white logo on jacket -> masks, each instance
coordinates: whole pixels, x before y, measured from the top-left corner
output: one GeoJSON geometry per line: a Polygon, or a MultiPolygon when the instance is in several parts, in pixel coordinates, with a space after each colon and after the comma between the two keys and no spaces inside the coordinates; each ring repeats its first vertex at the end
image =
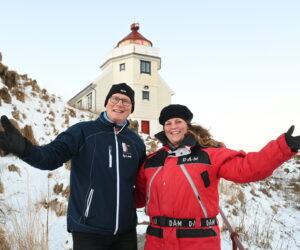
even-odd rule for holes
{"type": "Polygon", "coordinates": [[[182,227],[182,221],[178,221],[175,219],[173,220],[169,220],[169,226],[172,227],[182,227]]]}
{"type": "Polygon", "coordinates": [[[122,156],[125,158],[132,158],[132,155],[130,151],[130,145],[123,142],[122,141],[122,146],[123,152],[122,156]]]}
{"type": "Polygon", "coordinates": [[[193,162],[198,161],[199,158],[195,156],[194,157],[190,157],[186,158],[187,157],[182,158],[182,161],[183,163],[188,162],[193,162]]]}
{"type": "Polygon", "coordinates": [[[206,226],[211,226],[215,225],[216,222],[215,219],[209,219],[207,220],[206,221],[206,226]]]}

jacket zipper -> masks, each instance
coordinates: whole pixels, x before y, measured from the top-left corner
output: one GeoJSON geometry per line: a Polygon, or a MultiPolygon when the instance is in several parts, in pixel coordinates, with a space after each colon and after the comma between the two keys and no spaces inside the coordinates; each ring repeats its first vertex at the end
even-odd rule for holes
{"type": "Polygon", "coordinates": [[[87,200],[87,205],[85,213],[85,217],[87,218],[88,216],[91,203],[94,191],[94,189],[91,189],[87,200]]]}
{"type": "Polygon", "coordinates": [[[116,202],[116,224],[115,228],[114,235],[117,234],[118,229],[119,225],[119,216],[120,198],[120,184],[119,167],[119,149],[117,135],[126,127],[126,123],[121,129],[117,131],[114,127],[114,131],[115,140],[116,150],[116,169],[117,185],[116,202]]]}
{"type": "Polygon", "coordinates": [[[116,224],[115,228],[114,235],[117,233],[119,224],[119,204],[120,192],[119,169],[119,150],[117,136],[117,131],[115,131],[115,135],[116,151],[116,168],[117,186],[117,192],[116,203],[117,201],[116,208],[116,224]]]}
{"type": "Polygon", "coordinates": [[[113,167],[112,166],[112,146],[109,146],[109,168],[113,167]]]}

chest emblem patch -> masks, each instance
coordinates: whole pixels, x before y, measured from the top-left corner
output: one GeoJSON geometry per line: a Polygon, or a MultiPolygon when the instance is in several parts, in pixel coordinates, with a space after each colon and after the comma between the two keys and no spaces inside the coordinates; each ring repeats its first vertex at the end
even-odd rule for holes
{"type": "Polygon", "coordinates": [[[195,147],[191,149],[191,153],[188,155],[178,157],[178,161],[177,163],[178,165],[183,164],[195,164],[195,163],[211,165],[210,159],[208,154],[204,151],[203,150],[199,150],[199,148],[195,147]]]}
{"type": "Polygon", "coordinates": [[[123,142],[122,143],[122,148],[123,152],[122,156],[125,158],[132,158],[131,150],[130,145],[123,142]]]}

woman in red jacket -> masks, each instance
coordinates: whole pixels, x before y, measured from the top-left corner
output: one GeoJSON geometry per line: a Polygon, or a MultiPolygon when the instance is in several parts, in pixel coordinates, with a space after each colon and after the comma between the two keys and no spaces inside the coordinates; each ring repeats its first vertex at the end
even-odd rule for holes
{"type": "Polygon", "coordinates": [[[136,204],[139,208],[145,206],[146,212],[150,217],[150,224],[147,230],[145,248],[147,250],[158,249],[177,250],[181,249],[188,250],[202,249],[213,250],[220,250],[220,231],[216,217],[219,212],[219,201],[218,186],[220,178],[240,183],[254,182],[270,176],[274,170],[294,155],[300,148],[300,136],[292,137],[293,125],[287,133],[280,136],[275,140],[270,142],[258,152],[245,153],[244,151],[236,151],[225,148],[222,144],[214,140],[208,131],[200,126],[191,124],[193,114],[185,105],[174,104],[164,107],[160,114],[159,121],[164,130],[155,136],[163,143],[163,147],[154,153],[148,156],[138,174],[136,185],[136,204]]]}

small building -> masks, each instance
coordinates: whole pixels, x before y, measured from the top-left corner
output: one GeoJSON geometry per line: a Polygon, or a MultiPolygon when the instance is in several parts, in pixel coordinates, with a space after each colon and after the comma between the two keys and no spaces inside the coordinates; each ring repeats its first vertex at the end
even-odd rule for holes
{"type": "Polygon", "coordinates": [[[94,112],[99,113],[105,110],[104,103],[105,98],[110,88],[114,84],[125,82],[135,90],[135,111],[128,118],[139,122],[139,130],[144,133],[153,135],[162,129],[158,121],[159,114],[162,108],[171,103],[171,97],[174,93],[167,83],[161,77],[158,72],[161,68],[161,60],[158,48],[154,48],[151,41],[147,39],[138,32],[139,28],[138,22],[131,25],[131,33],[117,43],[116,47],[105,56],[101,65],[102,74],[90,84],[69,100],[69,104],[77,108],[86,109],[94,112]]]}

